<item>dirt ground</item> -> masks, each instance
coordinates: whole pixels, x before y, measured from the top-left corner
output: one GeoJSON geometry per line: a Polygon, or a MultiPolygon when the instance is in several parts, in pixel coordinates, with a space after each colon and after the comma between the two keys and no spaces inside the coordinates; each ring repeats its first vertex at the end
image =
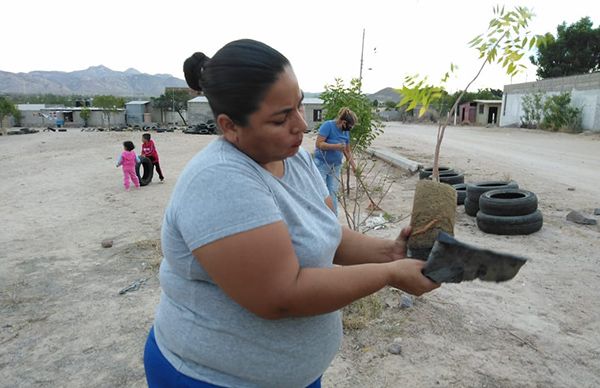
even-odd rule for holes
{"type": "MultiPolygon", "coordinates": [[[[570,135],[512,129],[461,128],[448,135],[442,162],[465,172],[467,182],[510,178],[538,195],[544,218],[543,230],[528,236],[500,236],[483,234],[459,206],[455,234],[462,242],[526,256],[530,259],[514,280],[498,284],[478,281],[444,286],[432,293],[415,299],[412,307],[400,307],[406,295],[394,289],[381,290],[374,298],[377,309],[365,324],[346,331],[342,349],[322,379],[324,387],[600,387],[600,227],[573,224],[564,219],[570,209],[579,210],[593,218],[593,208],[600,208],[598,135],[570,135]],[[515,159],[504,152],[536,154],[536,147],[521,151],[517,144],[558,144],[553,164],[515,159]],[[465,135],[481,145],[462,144],[456,140],[465,135]],[[560,165],[581,166],[582,176],[576,174],[577,168],[561,170],[560,165]],[[586,179],[589,169],[596,170],[595,179],[586,179]],[[516,145],[501,144],[507,138],[516,145]]],[[[140,150],[141,132],[82,132],[72,129],[62,132],[0,137],[0,335],[0,387],[144,387],[145,383],[142,361],[143,346],[160,295],[156,269],[160,260],[159,237],[162,215],[177,176],[189,159],[214,137],[176,133],[153,133],[167,180],[129,192],[123,191],[121,170],[114,166],[124,140],[133,140],[140,150]],[[111,248],[100,246],[103,239],[114,240],[111,248]],[[138,288],[119,294],[125,287],[136,284],[138,288]]],[[[391,124],[374,144],[426,164],[431,158],[434,127],[391,124]]],[[[385,229],[368,231],[372,234],[392,238],[407,224],[417,176],[389,168],[391,185],[380,206],[398,222],[388,223],[385,229]]],[[[313,149],[314,135],[305,136],[305,148],[313,149]]]]}

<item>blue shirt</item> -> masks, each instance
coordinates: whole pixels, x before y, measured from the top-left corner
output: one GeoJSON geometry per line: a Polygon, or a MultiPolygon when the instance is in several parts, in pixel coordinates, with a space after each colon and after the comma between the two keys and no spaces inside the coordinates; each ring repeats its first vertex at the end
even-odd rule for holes
{"type": "MultiPolygon", "coordinates": [[[[335,120],[328,120],[321,125],[318,135],[324,137],[327,144],[349,144],[349,131],[343,131],[336,126],[335,120]]],[[[327,150],[315,149],[315,158],[319,159],[324,162],[330,165],[341,165],[343,157],[343,152],[338,150],[327,150]]]]}

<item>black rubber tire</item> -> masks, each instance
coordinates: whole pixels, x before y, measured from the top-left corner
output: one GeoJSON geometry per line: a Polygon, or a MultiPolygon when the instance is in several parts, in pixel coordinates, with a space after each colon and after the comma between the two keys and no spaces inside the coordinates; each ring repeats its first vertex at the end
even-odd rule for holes
{"type": "Polygon", "coordinates": [[[151,182],[153,177],[154,167],[150,159],[142,156],[140,159],[140,163],[136,163],[136,174],[139,180],[141,186],[146,186],[151,182]],[[143,167],[143,175],[140,175],[140,167],[143,167]]]}
{"type": "Polygon", "coordinates": [[[543,218],[542,213],[538,210],[530,214],[517,216],[498,216],[486,214],[481,211],[478,212],[476,218],[478,228],[482,231],[486,233],[501,235],[527,235],[538,231],[542,228],[543,222],[543,218]]]}
{"type": "Polygon", "coordinates": [[[460,184],[454,184],[452,185],[455,190],[456,190],[457,196],[457,205],[463,205],[465,201],[466,195],[466,184],[462,183],[458,183],[460,184]]]}
{"type": "MultiPolygon", "coordinates": [[[[428,167],[420,170],[419,175],[419,179],[424,179],[432,175],[433,167],[428,167]]],[[[455,171],[449,167],[441,166],[439,166],[438,169],[440,173],[444,172],[448,172],[450,173],[455,171]]]]}
{"type": "Polygon", "coordinates": [[[466,197],[471,203],[470,210],[466,212],[471,216],[476,216],[476,214],[479,209],[479,197],[485,192],[498,189],[511,189],[513,188],[518,189],[518,184],[514,181],[483,181],[485,182],[471,183],[467,183],[467,192],[466,197]]]}
{"type": "Polygon", "coordinates": [[[448,185],[460,184],[464,183],[464,175],[463,173],[455,172],[443,172],[445,173],[440,173],[440,182],[443,183],[450,184],[448,185]]]}
{"type": "Polygon", "coordinates": [[[465,213],[474,218],[479,210],[478,204],[472,201],[466,196],[464,200],[464,205],[465,213]]]}
{"type": "Polygon", "coordinates": [[[488,215],[503,216],[518,216],[531,214],[537,210],[538,206],[538,200],[536,195],[530,191],[519,189],[499,189],[485,192],[480,196],[479,203],[479,207],[480,211],[488,215]]]}
{"type": "Polygon", "coordinates": [[[499,189],[519,189],[518,184],[514,181],[483,181],[485,182],[469,183],[467,185],[467,197],[471,200],[478,203],[480,195],[487,191],[499,189]]]}

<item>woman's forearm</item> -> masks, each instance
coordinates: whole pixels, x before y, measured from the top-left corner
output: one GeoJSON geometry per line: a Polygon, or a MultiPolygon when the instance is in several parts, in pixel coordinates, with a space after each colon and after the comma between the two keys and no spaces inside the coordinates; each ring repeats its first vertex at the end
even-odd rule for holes
{"type": "Polygon", "coordinates": [[[352,230],[347,227],[342,227],[342,240],[336,252],[334,263],[340,265],[353,265],[367,263],[380,263],[387,262],[392,260],[390,255],[395,243],[393,240],[387,240],[368,236],[352,230]]]}

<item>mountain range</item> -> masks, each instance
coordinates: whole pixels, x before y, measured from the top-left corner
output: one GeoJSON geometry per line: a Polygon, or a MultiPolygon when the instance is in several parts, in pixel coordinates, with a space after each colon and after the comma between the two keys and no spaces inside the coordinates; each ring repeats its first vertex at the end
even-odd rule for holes
{"type": "MultiPolygon", "coordinates": [[[[112,70],[102,65],[90,67],[84,70],[68,72],[56,71],[33,71],[26,73],[15,73],[0,71],[0,94],[24,94],[33,95],[42,94],[91,96],[96,95],[109,95],[129,97],[157,97],[164,93],[165,87],[187,87],[186,82],[169,74],[146,74],[132,68],[122,72],[112,70]]],[[[386,88],[367,96],[371,100],[399,102],[400,96],[393,88],[386,88]]],[[[313,93],[305,92],[305,97],[318,97],[320,93],[313,93]]]]}
{"type": "Polygon", "coordinates": [[[0,71],[0,94],[45,94],[68,95],[94,95],[137,96],[145,97],[158,96],[164,93],[165,87],[187,87],[185,81],[168,74],[150,74],[142,73],[135,69],[131,68],[123,72],[111,70],[103,65],[89,67],[83,70],[69,72],[53,71],[33,71],[26,73],[15,73],[0,71]]]}

